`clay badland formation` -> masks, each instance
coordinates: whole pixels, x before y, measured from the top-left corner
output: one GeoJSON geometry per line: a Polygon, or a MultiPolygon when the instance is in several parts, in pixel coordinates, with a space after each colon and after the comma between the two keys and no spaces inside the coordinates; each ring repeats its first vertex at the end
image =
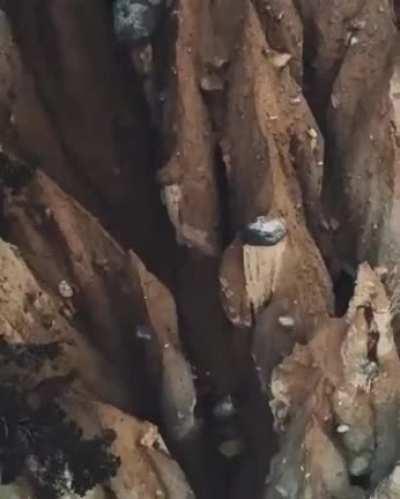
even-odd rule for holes
{"type": "Polygon", "coordinates": [[[400,202],[400,77],[398,0],[4,0],[0,2],[0,479],[0,498],[173,499],[400,499],[400,202]]]}

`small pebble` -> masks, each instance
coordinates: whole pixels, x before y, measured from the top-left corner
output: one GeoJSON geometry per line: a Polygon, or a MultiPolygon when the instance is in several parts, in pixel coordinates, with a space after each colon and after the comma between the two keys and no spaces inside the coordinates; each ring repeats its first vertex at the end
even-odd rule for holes
{"type": "Polygon", "coordinates": [[[294,97],[290,99],[290,103],[293,104],[300,104],[301,102],[301,97],[299,96],[295,97],[294,97]]]}
{"type": "Polygon", "coordinates": [[[358,37],[354,36],[351,36],[349,40],[349,46],[353,46],[359,43],[359,41],[358,37]]]}
{"type": "Polygon", "coordinates": [[[286,66],[292,58],[292,55],[287,53],[275,53],[270,59],[273,66],[280,69],[286,66]]]}
{"type": "Polygon", "coordinates": [[[232,399],[233,398],[229,395],[222,399],[214,406],[213,411],[214,416],[219,419],[224,419],[232,417],[236,412],[236,410],[233,403],[232,399]]]}
{"type": "Polygon", "coordinates": [[[364,20],[355,20],[351,23],[351,27],[355,30],[361,30],[365,29],[367,22],[364,20]]]}
{"type": "Polygon", "coordinates": [[[349,467],[350,471],[351,476],[361,476],[367,472],[369,468],[371,457],[367,455],[362,455],[355,457],[351,462],[349,467]]]}
{"type": "Polygon", "coordinates": [[[331,229],[335,232],[340,228],[340,224],[338,220],[332,217],[330,220],[330,225],[331,229]]]}
{"type": "Polygon", "coordinates": [[[286,225],[284,220],[280,218],[270,218],[263,216],[258,216],[255,221],[247,225],[242,231],[242,240],[244,244],[256,246],[272,246],[283,240],[287,233],[286,225]]]}
{"type": "Polygon", "coordinates": [[[331,103],[333,108],[336,109],[339,107],[340,101],[338,97],[334,94],[332,94],[331,97],[331,103]]]}
{"type": "Polygon", "coordinates": [[[279,485],[275,487],[276,491],[280,494],[280,496],[285,498],[290,496],[289,495],[288,492],[281,486],[279,485]]]}
{"type": "Polygon", "coordinates": [[[74,292],[72,288],[67,281],[63,280],[59,283],[58,288],[59,292],[62,297],[68,299],[73,297],[74,293],[74,292]]]}
{"type": "Polygon", "coordinates": [[[136,334],[137,338],[142,339],[149,341],[153,338],[152,337],[150,330],[147,326],[143,325],[139,325],[136,330],[136,334]]]}
{"type": "Polygon", "coordinates": [[[228,440],[224,442],[219,446],[219,450],[221,454],[228,458],[233,458],[243,453],[243,449],[244,450],[242,441],[238,439],[231,439],[233,440],[228,440]]]}
{"type": "Polygon", "coordinates": [[[222,68],[228,63],[228,59],[225,57],[218,56],[214,56],[212,62],[213,67],[217,69],[221,69],[222,68]]]}
{"type": "Polygon", "coordinates": [[[289,316],[280,316],[278,319],[279,324],[286,328],[293,328],[295,324],[295,321],[293,317],[289,316]]]}
{"type": "Polygon", "coordinates": [[[288,408],[286,407],[281,407],[276,410],[276,415],[277,419],[282,420],[284,420],[286,417],[288,413],[288,408]]]}
{"type": "Polygon", "coordinates": [[[222,79],[218,76],[217,75],[209,74],[210,75],[203,76],[200,81],[200,83],[201,89],[207,92],[220,91],[222,91],[224,87],[224,83],[222,79]]]}
{"type": "Polygon", "coordinates": [[[147,43],[138,47],[134,47],[131,52],[132,61],[137,72],[142,77],[147,77],[153,73],[154,69],[154,62],[153,49],[151,43],[147,43]]]}
{"type": "Polygon", "coordinates": [[[318,135],[317,131],[313,128],[309,128],[307,132],[307,134],[308,134],[310,138],[315,139],[319,136],[318,135]]]}
{"type": "Polygon", "coordinates": [[[337,433],[342,434],[346,433],[350,430],[350,426],[346,424],[340,424],[336,429],[337,433]]]}

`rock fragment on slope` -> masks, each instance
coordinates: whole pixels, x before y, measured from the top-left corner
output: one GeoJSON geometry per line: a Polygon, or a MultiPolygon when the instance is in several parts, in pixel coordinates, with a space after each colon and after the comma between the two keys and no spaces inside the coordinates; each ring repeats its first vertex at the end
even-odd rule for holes
{"type": "Polygon", "coordinates": [[[286,226],[284,220],[277,218],[269,218],[264,216],[260,216],[255,219],[255,221],[248,224],[242,231],[242,237],[243,243],[256,246],[272,246],[278,243],[286,236],[287,232],[286,226]]]}

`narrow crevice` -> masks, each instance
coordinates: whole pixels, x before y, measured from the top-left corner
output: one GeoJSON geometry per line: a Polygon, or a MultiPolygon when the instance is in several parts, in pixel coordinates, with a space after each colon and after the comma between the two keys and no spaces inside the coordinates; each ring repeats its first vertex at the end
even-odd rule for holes
{"type": "Polygon", "coordinates": [[[400,1],[398,0],[394,0],[393,9],[394,20],[397,27],[398,28],[400,28],[400,1]]]}
{"type": "Polygon", "coordinates": [[[358,476],[350,475],[350,483],[352,486],[356,486],[366,491],[369,491],[371,487],[371,483],[370,476],[369,473],[358,476]]]}
{"type": "Polygon", "coordinates": [[[334,282],[335,308],[335,314],[339,317],[344,316],[347,311],[350,301],[354,293],[355,285],[355,277],[346,271],[342,270],[334,282]]]}
{"type": "Polygon", "coordinates": [[[223,249],[227,248],[234,238],[234,232],[232,226],[231,220],[230,193],[229,182],[227,177],[226,166],[223,159],[223,154],[220,146],[218,144],[215,149],[215,172],[219,203],[219,233],[221,234],[221,238],[223,249]]]}
{"type": "MultiPolygon", "coordinates": [[[[118,165],[124,167],[122,174],[128,183],[132,184],[132,194],[127,196],[118,179],[115,187],[117,195],[113,198],[105,196],[101,176],[98,181],[91,173],[98,165],[88,163],[81,149],[74,150],[74,144],[64,136],[65,116],[70,112],[68,105],[70,98],[67,87],[63,88],[63,77],[76,78],[75,72],[65,76],[65,63],[55,27],[49,11],[50,7],[46,2],[29,7],[17,2],[10,10],[15,37],[24,63],[34,77],[35,91],[70,171],[58,172],[46,171],[66,192],[74,197],[97,216],[106,230],[125,248],[133,248],[151,271],[171,288],[175,256],[173,230],[160,198],[159,186],[154,176],[161,163],[162,133],[160,129],[153,126],[140,79],[135,73],[126,51],[113,40],[111,2],[100,8],[100,14],[108,17],[106,21],[110,26],[105,28],[103,35],[108,38],[103,45],[108,47],[114,60],[108,70],[115,73],[111,78],[116,84],[114,101],[109,95],[103,97],[101,92],[108,92],[106,84],[99,92],[99,98],[111,104],[110,115],[111,124],[110,151],[118,165]],[[148,224],[141,224],[136,213],[133,226],[131,212],[138,212],[142,201],[147,205],[142,215],[148,220],[148,224]],[[163,240],[163,253],[160,259],[158,240],[163,240]],[[126,168],[127,163],[132,163],[132,171],[126,168]],[[150,223],[155,226],[150,230],[150,223]]],[[[165,65],[161,48],[165,51],[169,45],[160,39],[166,35],[163,26],[154,45],[158,47],[155,53],[159,61],[156,71],[161,72],[165,65]]],[[[103,66],[93,62],[99,76],[103,66]]],[[[101,122],[99,124],[100,136],[104,135],[101,122]]]]}

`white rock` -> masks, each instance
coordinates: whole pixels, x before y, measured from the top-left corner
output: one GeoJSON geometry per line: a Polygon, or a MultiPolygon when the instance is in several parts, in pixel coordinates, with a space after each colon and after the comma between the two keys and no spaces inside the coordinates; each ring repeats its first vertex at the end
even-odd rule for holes
{"type": "Polygon", "coordinates": [[[221,419],[228,418],[234,415],[236,411],[236,410],[233,404],[232,397],[229,395],[222,399],[215,405],[213,409],[213,413],[215,417],[221,419]]]}
{"type": "Polygon", "coordinates": [[[271,58],[271,63],[272,63],[274,67],[281,68],[285,67],[289,62],[292,58],[292,55],[288,53],[275,53],[271,58]]]}
{"type": "Polygon", "coordinates": [[[309,128],[307,132],[310,138],[315,139],[319,136],[318,135],[317,131],[313,128],[309,128]]]}
{"type": "Polygon", "coordinates": [[[63,280],[59,282],[58,288],[59,292],[62,297],[65,298],[72,298],[74,294],[73,288],[71,286],[67,281],[63,280]]]}
{"type": "Polygon", "coordinates": [[[145,326],[138,326],[136,330],[136,334],[137,338],[142,339],[149,341],[152,339],[149,329],[145,326]]]}
{"type": "Polygon", "coordinates": [[[279,485],[275,487],[275,489],[280,495],[280,496],[285,498],[289,496],[288,492],[281,486],[279,485]]]}
{"type": "Polygon", "coordinates": [[[359,41],[358,37],[354,36],[351,36],[349,40],[349,45],[352,46],[353,46],[359,43],[359,41]]]}
{"type": "Polygon", "coordinates": [[[280,316],[278,319],[279,324],[286,328],[293,328],[295,325],[295,321],[293,317],[289,316],[280,316]]]}

